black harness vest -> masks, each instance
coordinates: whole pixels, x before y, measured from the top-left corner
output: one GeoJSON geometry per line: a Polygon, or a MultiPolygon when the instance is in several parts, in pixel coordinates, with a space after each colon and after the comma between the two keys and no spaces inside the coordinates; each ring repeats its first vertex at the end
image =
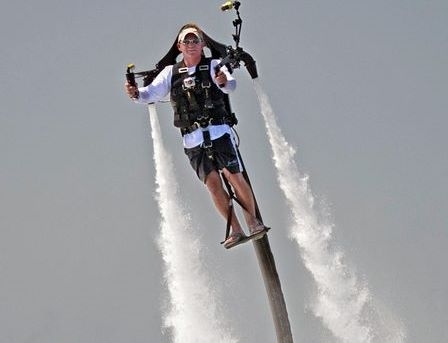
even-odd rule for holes
{"type": "Polygon", "coordinates": [[[205,127],[211,124],[217,125],[227,123],[228,114],[225,108],[224,95],[222,91],[218,88],[211,78],[210,71],[210,66],[211,58],[203,57],[192,75],[188,75],[188,69],[182,61],[173,65],[170,96],[172,105],[174,112],[174,125],[180,128],[183,134],[190,132],[199,127],[205,127]]]}

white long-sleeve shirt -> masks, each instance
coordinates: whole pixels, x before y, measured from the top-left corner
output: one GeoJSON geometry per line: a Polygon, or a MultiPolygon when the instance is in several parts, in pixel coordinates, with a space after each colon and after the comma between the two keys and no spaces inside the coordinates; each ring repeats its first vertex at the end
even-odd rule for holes
{"type": "MultiPolygon", "coordinates": [[[[171,65],[164,68],[148,86],[139,88],[139,98],[134,100],[135,102],[145,104],[158,102],[167,97],[171,89],[172,70],[173,66],[171,65]]],[[[183,144],[185,148],[193,148],[203,143],[202,127],[196,130],[183,136],[183,144]]],[[[226,123],[221,125],[210,125],[206,128],[210,133],[210,138],[213,140],[223,136],[226,132],[233,136],[231,129],[226,123]]],[[[226,75],[227,81],[226,85],[220,88],[224,93],[228,94],[235,90],[236,86],[236,81],[224,65],[220,70],[226,75]]],[[[214,69],[216,65],[220,63],[220,60],[216,59],[211,59],[210,72],[211,78],[214,83],[214,69]]],[[[191,75],[195,72],[196,67],[188,67],[188,74],[191,75]]]]}

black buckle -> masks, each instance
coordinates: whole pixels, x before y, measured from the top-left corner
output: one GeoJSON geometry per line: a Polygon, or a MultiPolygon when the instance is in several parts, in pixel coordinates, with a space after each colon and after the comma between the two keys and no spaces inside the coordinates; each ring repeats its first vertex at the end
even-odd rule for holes
{"type": "MultiPolygon", "coordinates": [[[[203,132],[203,136],[204,140],[202,144],[202,148],[206,149],[206,150],[211,148],[213,144],[212,143],[209,130],[207,130],[209,129],[201,131],[203,132]]],[[[210,157],[211,153],[211,150],[209,154],[207,155],[211,158],[213,157],[210,157]]]]}
{"type": "Polygon", "coordinates": [[[210,149],[213,145],[211,141],[207,142],[205,140],[202,145],[203,148],[206,149],[210,149]]]}
{"type": "Polygon", "coordinates": [[[195,122],[193,123],[203,128],[205,128],[210,124],[211,118],[207,115],[201,115],[203,116],[198,116],[195,122]]]}

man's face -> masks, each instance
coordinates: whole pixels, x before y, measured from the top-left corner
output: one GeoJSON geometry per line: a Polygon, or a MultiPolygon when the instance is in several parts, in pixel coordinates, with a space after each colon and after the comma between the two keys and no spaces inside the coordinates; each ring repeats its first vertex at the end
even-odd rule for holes
{"type": "Polygon", "coordinates": [[[190,34],[187,34],[183,41],[179,42],[178,45],[178,49],[182,52],[185,57],[197,57],[201,56],[203,47],[204,47],[204,42],[200,41],[196,35],[192,33],[188,33],[190,34]]]}

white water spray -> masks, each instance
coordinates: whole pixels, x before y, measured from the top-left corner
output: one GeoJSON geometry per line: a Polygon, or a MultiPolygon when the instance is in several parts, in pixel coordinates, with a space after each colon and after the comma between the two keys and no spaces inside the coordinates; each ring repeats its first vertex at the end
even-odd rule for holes
{"type": "Polygon", "coordinates": [[[256,80],[255,87],[273,154],[279,184],[287,200],[293,216],[294,225],[290,233],[293,240],[297,243],[305,265],[312,275],[316,284],[318,292],[316,302],[313,307],[314,314],[319,317],[336,338],[345,343],[398,343],[404,341],[404,331],[398,321],[392,319],[391,315],[385,311],[377,312],[372,303],[372,298],[366,285],[358,280],[354,272],[342,261],[343,255],[340,251],[334,251],[330,246],[333,225],[326,220],[315,208],[315,199],[309,187],[308,176],[300,173],[294,160],[295,151],[288,143],[284,137],[278,125],[267,96],[263,91],[260,85],[256,80]]]}
{"type": "Polygon", "coordinates": [[[237,343],[236,339],[232,338],[222,319],[218,315],[219,311],[212,283],[208,278],[201,260],[201,245],[193,231],[190,217],[179,201],[178,190],[178,185],[174,176],[171,155],[165,150],[162,140],[160,126],[154,105],[148,105],[154,149],[154,158],[156,171],[157,199],[162,218],[159,244],[165,264],[165,275],[170,297],[170,308],[165,320],[165,325],[172,330],[173,342],[178,343],[208,343],[212,342],[231,343],[237,343]]]}

